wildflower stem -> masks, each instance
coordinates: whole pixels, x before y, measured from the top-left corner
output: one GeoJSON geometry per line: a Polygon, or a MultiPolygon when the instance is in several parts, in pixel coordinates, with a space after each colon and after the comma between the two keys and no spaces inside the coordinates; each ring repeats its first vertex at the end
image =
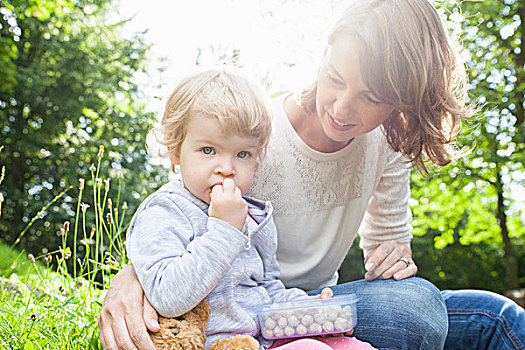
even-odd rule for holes
{"type": "Polygon", "coordinates": [[[19,243],[21,239],[28,230],[32,225],[39,217],[42,213],[43,213],[55,202],[60,198],[68,191],[74,186],[69,186],[61,192],[56,196],[37,213],[26,226],[24,229],[20,234],[16,240],[11,246],[10,248],[12,249],[19,243]]]}
{"type": "Polygon", "coordinates": [[[74,272],[73,276],[76,280],[77,274],[77,269],[76,265],[77,259],[77,239],[78,225],[80,209],[81,202],[83,191],[83,185],[82,185],[79,191],[79,195],[77,205],[75,220],[74,236],[73,245],[73,262],[74,272]]]}
{"type": "Polygon", "coordinates": [[[29,329],[27,332],[23,332],[25,333],[25,337],[23,336],[21,337],[18,348],[20,349],[24,349],[26,348],[24,345],[25,342],[29,337],[32,332],[34,325],[36,321],[36,317],[31,317],[31,324],[29,329]]]}

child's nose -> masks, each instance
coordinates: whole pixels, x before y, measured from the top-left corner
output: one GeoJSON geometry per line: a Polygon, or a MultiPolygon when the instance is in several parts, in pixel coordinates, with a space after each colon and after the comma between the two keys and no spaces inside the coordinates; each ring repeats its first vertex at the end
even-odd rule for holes
{"type": "Polygon", "coordinates": [[[231,176],[235,174],[235,170],[232,161],[228,159],[222,159],[224,160],[220,161],[215,170],[215,173],[218,174],[222,175],[226,177],[231,176]]]}

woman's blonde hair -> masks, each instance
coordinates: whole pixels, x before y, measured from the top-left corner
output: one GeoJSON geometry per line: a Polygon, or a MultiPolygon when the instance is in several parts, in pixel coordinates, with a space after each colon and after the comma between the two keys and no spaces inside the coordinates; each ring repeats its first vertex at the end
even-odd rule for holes
{"type": "Polygon", "coordinates": [[[222,129],[217,131],[239,135],[256,137],[260,148],[259,157],[264,155],[272,131],[272,114],[267,97],[261,85],[252,78],[232,67],[221,66],[201,70],[187,76],[180,81],[168,97],[163,114],[160,127],[152,130],[148,136],[147,147],[151,155],[162,157],[169,157],[179,151],[186,134],[186,126],[191,117],[197,114],[217,118],[222,129]],[[160,144],[165,147],[156,147],[160,144]]]}
{"type": "MultiPolygon", "coordinates": [[[[381,102],[394,106],[394,111],[383,124],[383,129],[389,144],[394,150],[402,153],[421,170],[426,171],[425,162],[427,158],[433,163],[442,166],[448,164],[455,155],[454,144],[455,138],[461,126],[461,119],[471,115],[475,109],[465,104],[467,82],[465,68],[459,58],[458,45],[451,37],[433,5],[427,0],[354,0],[339,18],[329,34],[328,45],[332,45],[337,37],[344,35],[356,40],[359,50],[362,77],[365,84],[381,102]]],[[[317,82],[302,91],[300,98],[301,105],[308,113],[314,113],[316,109],[317,82]]]]}

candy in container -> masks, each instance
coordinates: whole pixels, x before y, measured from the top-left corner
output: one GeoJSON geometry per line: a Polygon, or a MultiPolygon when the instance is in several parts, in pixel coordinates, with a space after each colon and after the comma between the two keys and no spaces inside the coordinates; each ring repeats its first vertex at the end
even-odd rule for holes
{"type": "Polygon", "coordinates": [[[283,303],[277,303],[261,305],[257,308],[258,319],[262,335],[267,339],[276,339],[342,333],[348,332],[354,328],[357,322],[356,303],[357,299],[354,293],[347,295],[342,295],[327,299],[320,299],[317,297],[309,297],[283,303]]]}

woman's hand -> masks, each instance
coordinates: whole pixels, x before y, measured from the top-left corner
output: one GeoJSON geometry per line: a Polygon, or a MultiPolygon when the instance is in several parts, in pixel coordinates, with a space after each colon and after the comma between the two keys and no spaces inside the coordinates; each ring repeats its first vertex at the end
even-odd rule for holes
{"type": "Polygon", "coordinates": [[[393,278],[396,280],[404,279],[415,275],[418,269],[412,258],[411,250],[409,246],[396,241],[390,241],[381,244],[381,245],[369,253],[364,262],[366,271],[365,278],[368,281],[374,280],[378,278],[385,279],[393,278]]]}
{"type": "Polygon", "coordinates": [[[157,314],[147,299],[144,295],[143,290],[132,266],[128,265],[121,270],[112,280],[104,300],[98,323],[101,342],[104,349],[131,349],[156,350],[147,332],[148,329],[153,332],[159,331],[160,327],[157,320],[157,314]]]}

